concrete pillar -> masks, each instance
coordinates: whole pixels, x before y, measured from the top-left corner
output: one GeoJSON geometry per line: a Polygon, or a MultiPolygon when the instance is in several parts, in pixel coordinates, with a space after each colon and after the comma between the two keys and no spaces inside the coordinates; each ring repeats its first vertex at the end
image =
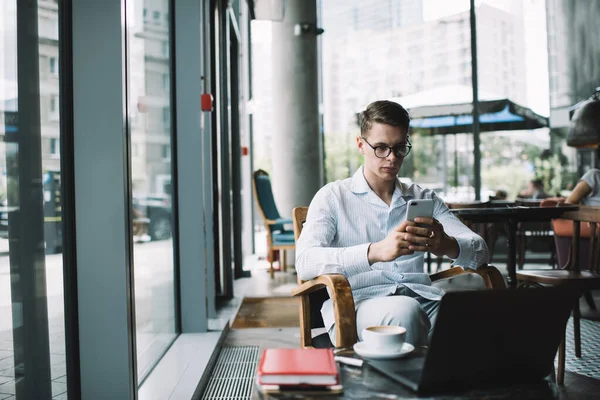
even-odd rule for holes
{"type": "Polygon", "coordinates": [[[323,184],[323,161],[322,137],[319,126],[318,65],[316,16],[317,12],[316,0],[286,0],[284,20],[272,22],[273,70],[272,83],[273,95],[272,170],[271,177],[273,190],[280,214],[285,217],[291,217],[292,209],[297,206],[307,206],[314,195],[323,184]]]}

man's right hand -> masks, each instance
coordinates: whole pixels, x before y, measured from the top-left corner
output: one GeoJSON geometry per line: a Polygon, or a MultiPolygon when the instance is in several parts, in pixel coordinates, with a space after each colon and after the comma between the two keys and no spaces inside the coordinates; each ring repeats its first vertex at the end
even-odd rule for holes
{"type": "Polygon", "coordinates": [[[405,231],[407,226],[416,226],[416,223],[409,221],[404,221],[395,229],[391,231],[385,239],[379,242],[373,243],[369,246],[368,253],[368,260],[371,265],[377,262],[385,262],[392,261],[401,256],[415,253],[408,248],[413,244],[405,239],[411,235],[405,231]]]}

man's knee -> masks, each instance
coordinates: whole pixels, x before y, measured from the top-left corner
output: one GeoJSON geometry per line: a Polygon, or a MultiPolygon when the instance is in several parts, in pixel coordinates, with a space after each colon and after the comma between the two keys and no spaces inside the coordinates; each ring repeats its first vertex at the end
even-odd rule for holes
{"type": "Polygon", "coordinates": [[[427,343],[427,337],[431,325],[428,316],[418,301],[413,298],[405,296],[391,296],[383,298],[372,299],[360,305],[357,311],[357,325],[359,337],[362,340],[361,332],[365,327],[375,325],[395,325],[407,328],[407,334],[406,338],[407,342],[417,345],[423,345],[427,343]]]}

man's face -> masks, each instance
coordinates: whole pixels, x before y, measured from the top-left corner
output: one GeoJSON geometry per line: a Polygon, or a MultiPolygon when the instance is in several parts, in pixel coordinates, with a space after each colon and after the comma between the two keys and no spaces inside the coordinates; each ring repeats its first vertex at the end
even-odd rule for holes
{"type": "Polygon", "coordinates": [[[385,145],[390,147],[394,147],[408,142],[408,137],[407,132],[404,128],[380,123],[373,123],[371,129],[367,134],[363,135],[367,142],[359,137],[357,143],[360,150],[364,155],[364,171],[365,175],[368,180],[374,179],[375,180],[388,181],[395,180],[398,174],[404,158],[398,157],[392,151],[386,158],[378,158],[375,154],[371,146],[375,147],[385,145]]]}

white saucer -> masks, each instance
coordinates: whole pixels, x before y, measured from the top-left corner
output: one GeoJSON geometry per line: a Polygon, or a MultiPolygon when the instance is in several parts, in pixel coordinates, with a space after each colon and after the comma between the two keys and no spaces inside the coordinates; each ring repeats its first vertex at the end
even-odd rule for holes
{"type": "Polygon", "coordinates": [[[400,358],[405,356],[411,353],[416,348],[411,344],[405,342],[400,349],[391,352],[389,351],[379,351],[368,348],[365,342],[357,342],[353,347],[356,353],[360,356],[364,358],[375,359],[389,359],[400,358]]]}

